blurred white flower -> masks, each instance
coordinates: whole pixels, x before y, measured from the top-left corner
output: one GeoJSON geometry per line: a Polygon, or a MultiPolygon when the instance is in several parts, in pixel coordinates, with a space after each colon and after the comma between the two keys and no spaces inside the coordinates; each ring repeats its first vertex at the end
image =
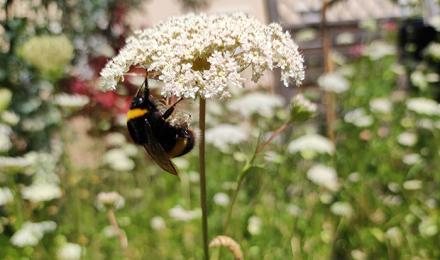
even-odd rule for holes
{"type": "Polygon", "coordinates": [[[360,181],[361,177],[361,175],[357,172],[353,172],[348,176],[348,180],[351,182],[355,183],[360,181]]]}
{"type": "Polygon", "coordinates": [[[292,122],[301,122],[306,120],[310,118],[316,113],[317,109],[317,105],[313,103],[309,100],[305,98],[302,94],[298,94],[293,97],[293,98],[291,102],[291,118],[292,122]]]}
{"type": "Polygon", "coordinates": [[[31,161],[28,158],[24,157],[6,157],[0,156],[0,169],[23,169],[31,165],[31,161]]]}
{"type": "Polygon", "coordinates": [[[262,222],[260,218],[256,216],[251,216],[248,220],[248,224],[247,228],[248,232],[252,235],[257,235],[261,233],[262,222]]]}
{"type": "Polygon", "coordinates": [[[320,201],[324,204],[330,204],[333,200],[333,195],[329,192],[325,191],[323,192],[319,195],[319,197],[320,201]]]}
{"type": "Polygon", "coordinates": [[[336,191],[339,187],[339,183],[336,171],[332,168],[327,166],[317,164],[308,170],[307,175],[308,179],[318,185],[326,188],[332,191],[336,191]]]}
{"type": "Polygon", "coordinates": [[[107,145],[112,146],[121,146],[127,143],[126,140],[125,136],[121,133],[117,132],[112,132],[114,133],[110,133],[105,136],[105,140],[107,144],[107,145]]]}
{"type": "Polygon", "coordinates": [[[392,109],[392,105],[391,101],[387,98],[383,97],[379,98],[375,98],[371,100],[370,101],[369,103],[371,111],[377,113],[387,114],[391,113],[392,109]]]}
{"type": "Polygon", "coordinates": [[[404,189],[409,190],[418,190],[422,188],[423,184],[424,183],[420,180],[419,180],[413,179],[415,180],[409,180],[404,182],[403,185],[404,189]]]}
{"type": "Polygon", "coordinates": [[[182,170],[186,170],[190,166],[190,162],[187,159],[180,157],[172,159],[174,164],[175,164],[178,169],[182,170]]]}
{"type": "Polygon", "coordinates": [[[318,80],[318,84],[322,90],[329,92],[333,92],[338,94],[347,91],[349,88],[349,84],[348,80],[338,73],[327,73],[329,74],[324,74],[319,77],[318,80]]]}
{"type": "Polygon", "coordinates": [[[159,216],[154,216],[156,217],[151,218],[150,223],[151,228],[154,230],[164,230],[162,229],[166,228],[166,224],[163,218],[159,216]]]}
{"type": "Polygon", "coordinates": [[[213,198],[215,204],[225,207],[226,206],[229,204],[230,200],[229,196],[225,193],[221,192],[217,193],[216,193],[213,198]]]}
{"type": "Polygon", "coordinates": [[[123,196],[121,196],[118,192],[112,191],[114,192],[100,192],[97,196],[96,202],[96,206],[99,210],[103,210],[106,208],[120,209],[121,208],[125,205],[125,200],[123,196]]]}
{"type": "Polygon", "coordinates": [[[31,201],[35,203],[39,202],[48,201],[61,197],[62,193],[60,188],[58,185],[49,183],[35,183],[30,186],[24,187],[23,187],[21,191],[23,198],[31,201]]]}
{"type": "Polygon", "coordinates": [[[400,246],[403,240],[403,236],[402,233],[398,227],[391,227],[386,231],[385,235],[390,241],[394,246],[400,246]]]}
{"type": "Polygon", "coordinates": [[[295,35],[298,42],[305,42],[313,40],[317,37],[317,33],[315,29],[309,28],[305,29],[302,29],[295,34],[297,35],[295,35]]]}
{"type": "Polygon", "coordinates": [[[287,148],[290,153],[295,153],[299,152],[304,153],[316,153],[320,154],[322,153],[333,154],[335,150],[334,144],[330,140],[323,136],[316,134],[306,134],[290,142],[287,148]]]}
{"type": "Polygon", "coordinates": [[[434,100],[426,98],[420,97],[416,97],[418,98],[412,98],[408,100],[407,99],[406,105],[408,109],[409,110],[419,114],[431,116],[438,115],[440,115],[440,108],[438,103],[434,100]]]}
{"type": "Polygon", "coordinates": [[[440,15],[438,14],[436,15],[434,15],[428,19],[428,24],[435,28],[437,32],[440,32],[440,15]]]}
{"type": "Polygon", "coordinates": [[[254,92],[245,95],[242,97],[233,100],[229,102],[227,106],[229,110],[240,113],[242,116],[247,117],[257,114],[263,117],[271,117],[274,115],[275,109],[283,106],[284,104],[283,99],[279,96],[258,92],[254,92]]]}
{"type": "Polygon", "coordinates": [[[201,210],[199,209],[191,210],[187,210],[183,208],[179,205],[177,205],[169,210],[169,216],[178,221],[185,221],[183,222],[189,221],[193,219],[200,218],[201,214],[201,210]]]}
{"type": "Polygon", "coordinates": [[[421,222],[418,227],[420,234],[426,237],[431,237],[437,234],[438,232],[438,227],[435,220],[434,220],[430,218],[424,218],[421,222]]]}
{"type": "Polygon", "coordinates": [[[13,201],[13,195],[9,188],[5,187],[1,188],[0,186],[0,206],[6,205],[7,204],[13,201]]]}
{"type": "Polygon", "coordinates": [[[349,32],[343,32],[339,34],[338,34],[335,40],[338,45],[354,44],[352,43],[354,43],[356,39],[354,34],[349,32]]]}
{"type": "Polygon", "coordinates": [[[70,109],[81,108],[88,104],[90,101],[89,97],[85,96],[86,95],[72,94],[74,95],[70,94],[62,93],[64,94],[59,94],[55,95],[54,100],[54,104],[58,105],[65,108],[70,109]]]}
{"type": "Polygon", "coordinates": [[[330,209],[332,213],[339,216],[350,217],[353,215],[353,210],[352,206],[349,203],[345,202],[339,202],[339,201],[332,204],[330,209]]]}
{"type": "Polygon", "coordinates": [[[409,165],[413,165],[418,163],[422,161],[422,157],[419,154],[415,153],[410,153],[412,154],[407,154],[403,156],[402,160],[405,164],[409,165]]]}
{"type": "Polygon", "coordinates": [[[81,246],[77,244],[73,243],[65,243],[58,249],[57,254],[57,259],[60,260],[78,260],[81,258],[82,250],[81,246]]]}
{"type": "Polygon", "coordinates": [[[362,251],[358,249],[354,249],[356,250],[351,251],[351,257],[355,260],[366,260],[367,258],[367,254],[362,251]]]}
{"type": "Polygon", "coordinates": [[[364,109],[362,108],[358,108],[356,109],[346,113],[344,117],[344,121],[348,123],[350,123],[360,128],[371,126],[373,123],[373,118],[371,115],[367,115],[364,109]]]}
{"type": "Polygon", "coordinates": [[[404,146],[410,146],[408,147],[414,146],[417,142],[418,139],[416,134],[409,132],[404,132],[400,134],[399,134],[397,138],[398,143],[404,146]]]}
{"type": "Polygon", "coordinates": [[[5,111],[1,113],[1,120],[7,124],[11,125],[15,125],[19,122],[20,118],[17,114],[11,111],[5,111]]]}
{"type": "Polygon", "coordinates": [[[104,154],[103,158],[103,162],[108,165],[114,170],[119,171],[130,171],[134,169],[135,165],[134,160],[130,159],[126,152],[123,149],[119,148],[113,148],[115,149],[111,149],[104,154]]]}
{"type": "Polygon", "coordinates": [[[366,55],[372,60],[377,60],[382,58],[386,56],[393,55],[397,52],[395,46],[383,41],[374,41],[368,46],[367,47],[364,53],[366,55]]]}
{"type": "Polygon", "coordinates": [[[11,243],[18,247],[33,246],[37,245],[39,241],[43,238],[44,234],[55,230],[57,226],[55,222],[51,221],[45,221],[36,223],[28,222],[24,223],[20,229],[14,233],[14,234],[11,238],[11,243]]]}
{"type": "Polygon", "coordinates": [[[440,61],[440,43],[434,42],[433,42],[429,44],[427,48],[426,46],[425,53],[431,57],[435,60],[440,61]]]}
{"type": "Polygon", "coordinates": [[[276,163],[282,163],[283,161],[283,155],[282,155],[279,153],[272,151],[266,151],[264,154],[264,158],[267,162],[276,163]]]}
{"type": "Polygon", "coordinates": [[[302,212],[301,208],[298,206],[294,204],[289,204],[287,207],[287,211],[290,215],[295,216],[299,216],[302,212]]]}
{"type": "Polygon", "coordinates": [[[3,124],[0,124],[0,152],[7,152],[12,147],[12,143],[10,139],[10,134],[12,133],[12,129],[8,126],[3,124]]]}
{"type": "Polygon", "coordinates": [[[416,70],[412,72],[410,76],[410,80],[412,84],[422,90],[427,90],[425,89],[429,86],[427,78],[422,71],[418,70],[416,70]]]}
{"type": "Polygon", "coordinates": [[[241,87],[243,80],[240,72],[246,68],[252,69],[252,80],[257,82],[265,70],[271,70],[276,67],[281,68],[281,78],[286,85],[291,77],[298,85],[304,78],[303,59],[289,33],[283,31],[281,26],[277,24],[264,25],[257,20],[241,13],[227,15],[216,15],[208,16],[203,14],[197,15],[191,14],[179,17],[172,17],[151,28],[138,32],[127,40],[125,47],[109,62],[101,72],[101,86],[106,89],[114,89],[119,81],[123,80],[124,73],[134,66],[143,67],[160,73],[159,79],[164,82],[163,94],[167,96],[174,95],[195,98],[197,94],[205,98],[230,96],[229,86],[241,87]]]}
{"type": "Polygon", "coordinates": [[[248,133],[242,128],[238,126],[226,124],[222,124],[215,127],[206,130],[206,142],[212,144],[220,150],[224,152],[228,152],[231,145],[236,145],[245,141],[248,139],[248,133]]]}

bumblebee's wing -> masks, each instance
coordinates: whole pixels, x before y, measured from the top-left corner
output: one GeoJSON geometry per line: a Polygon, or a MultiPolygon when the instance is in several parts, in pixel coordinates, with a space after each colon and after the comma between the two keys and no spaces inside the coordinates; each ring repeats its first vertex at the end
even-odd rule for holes
{"type": "Polygon", "coordinates": [[[169,155],[168,155],[160,144],[157,140],[153,134],[151,126],[147,120],[145,119],[146,126],[145,128],[147,132],[148,138],[147,143],[143,144],[143,145],[150,156],[162,169],[174,175],[178,175],[178,173],[175,166],[170,159],[169,155]]]}

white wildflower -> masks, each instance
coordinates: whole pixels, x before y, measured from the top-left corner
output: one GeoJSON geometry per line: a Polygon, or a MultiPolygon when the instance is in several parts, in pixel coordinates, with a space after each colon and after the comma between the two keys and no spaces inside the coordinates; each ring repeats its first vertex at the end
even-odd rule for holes
{"type": "Polygon", "coordinates": [[[231,145],[236,145],[245,141],[248,139],[248,134],[245,130],[238,126],[226,124],[222,124],[215,127],[206,130],[206,142],[213,145],[224,152],[228,152],[231,145]]]}
{"type": "Polygon", "coordinates": [[[404,155],[402,159],[403,163],[407,164],[408,165],[413,165],[418,163],[422,161],[422,159],[420,155],[416,153],[410,153],[412,154],[408,154],[404,155]]]}
{"type": "Polygon", "coordinates": [[[101,210],[102,210],[108,207],[111,208],[118,209],[122,208],[125,204],[125,199],[117,192],[112,191],[114,192],[100,192],[97,196],[96,203],[96,207],[101,210]]]}
{"type": "Polygon", "coordinates": [[[301,208],[298,206],[294,204],[289,204],[287,207],[287,211],[290,215],[295,216],[299,216],[302,212],[301,208]]]}
{"type": "Polygon", "coordinates": [[[11,243],[18,247],[33,246],[37,245],[39,241],[43,238],[44,234],[50,232],[54,231],[56,228],[56,223],[52,221],[44,221],[36,223],[28,222],[24,223],[22,227],[16,232],[14,234],[11,238],[11,243]]]}
{"type": "Polygon", "coordinates": [[[361,177],[361,175],[357,172],[353,172],[348,176],[348,180],[351,182],[355,183],[360,181],[361,177]]]}
{"type": "Polygon", "coordinates": [[[419,70],[415,70],[417,71],[413,71],[410,75],[410,80],[412,84],[422,90],[426,90],[429,85],[428,82],[426,75],[421,71],[419,70]]]}
{"type": "Polygon", "coordinates": [[[339,34],[338,34],[335,41],[339,45],[343,45],[352,44],[354,43],[356,39],[354,34],[349,32],[343,32],[339,34]]]}
{"type": "Polygon", "coordinates": [[[320,201],[324,204],[330,204],[333,200],[333,194],[332,194],[329,192],[325,191],[321,193],[319,197],[320,201]]]}
{"type": "Polygon", "coordinates": [[[437,234],[438,232],[438,227],[435,220],[428,218],[424,218],[420,224],[419,223],[418,229],[421,234],[426,237],[431,237],[437,234]]]}
{"type": "Polygon", "coordinates": [[[6,152],[12,147],[12,143],[10,139],[10,135],[12,132],[11,128],[9,126],[2,124],[0,124],[0,153],[2,152],[6,152]]]}
{"type": "Polygon", "coordinates": [[[243,116],[248,118],[253,115],[257,114],[263,117],[271,117],[274,115],[275,109],[283,106],[284,104],[283,99],[279,96],[261,93],[259,92],[255,92],[247,94],[242,97],[232,100],[228,105],[228,109],[234,112],[238,112],[243,116]]]}
{"type": "Polygon", "coordinates": [[[5,187],[4,188],[0,188],[0,206],[6,205],[7,204],[13,201],[13,195],[9,188],[5,187]]]}
{"type": "Polygon", "coordinates": [[[403,240],[403,236],[402,233],[398,227],[391,227],[386,231],[385,235],[390,241],[394,246],[400,246],[403,240]]]}
{"type": "Polygon", "coordinates": [[[163,95],[167,96],[174,95],[195,98],[197,94],[205,98],[226,96],[230,95],[229,86],[241,87],[243,82],[240,72],[246,68],[252,69],[252,80],[257,82],[265,70],[271,70],[276,67],[281,68],[281,78],[287,86],[289,78],[300,84],[304,77],[303,59],[289,33],[282,31],[282,27],[277,24],[264,25],[255,19],[240,13],[229,15],[215,15],[211,16],[191,14],[179,17],[173,17],[151,28],[138,32],[127,40],[126,46],[109,62],[101,72],[101,84],[104,89],[114,89],[119,81],[123,80],[124,74],[133,66],[137,66],[160,73],[159,79],[164,82],[163,95]]]}
{"type": "Polygon", "coordinates": [[[62,192],[59,186],[55,184],[45,183],[35,183],[30,186],[24,187],[23,187],[21,191],[23,198],[31,201],[35,203],[39,202],[48,201],[61,197],[62,193],[62,192]]]}
{"type": "Polygon", "coordinates": [[[166,224],[163,218],[159,216],[154,216],[150,221],[150,225],[153,230],[164,230],[162,229],[166,228],[166,224]]]}
{"type": "Polygon", "coordinates": [[[419,180],[413,179],[415,180],[409,180],[404,182],[403,185],[404,189],[409,190],[418,190],[422,188],[423,184],[424,183],[420,180],[419,180]]]}
{"type": "Polygon", "coordinates": [[[81,258],[82,250],[81,246],[77,244],[73,243],[66,243],[60,247],[57,252],[57,259],[60,260],[78,260],[81,258]]]}
{"type": "Polygon", "coordinates": [[[339,216],[350,217],[353,215],[353,209],[351,205],[349,203],[345,202],[336,202],[334,203],[333,203],[330,209],[332,213],[339,216]]]}
{"type": "Polygon", "coordinates": [[[418,98],[413,98],[409,99],[406,103],[407,109],[416,113],[429,116],[440,115],[440,108],[438,103],[434,100],[426,98],[420,97],[416,97],[418,98]]]}
{"type": "Polygon", "coordinates": [[[330,140],[323,136],[316,134],[308,134],[300,137],[296,139],[289,143],[287,150],[291,153],[295,153],[300,152],[304,155],[312,155],[310,156],[306,156],[307,158],[311,157],[315,154],[333,154],[335,150],[334,144],[330,140]]]}
{"type": "Polygon", "coordinates": [[[376,113],[387,114],[391,113],[392,109],[392,104],[388,98],[382,97],[380,98],[375,98],[371,100],[370,101],[369,103],[371,111],[376,113]]]}
{"type": "Polygon", "coordinates": [[[362,251],[358,249],[356,249],[351,251],[351,257],[355,260],[366,260],[367,258],[367,254],[362,251]]]}
{"type": "Polygon", "coordinates": [[[374,41],[368,46],[367,47],[364,54],[368,56],[371,60],[377,60],[390,55],[394,55],[396,52],[396,47],[392,45],[383,41],[374,41]]]}
{"type": "Polygon", "coordinates": [[[225,207],[226,206],[229,204],[230,200],[229,196],[225,193],[221,192],[217,193],[216,193],[213,198],[215,204],[225,207]]]}
{"type": "Polygon", "coordinates": [[[121,133],[117,132],[114,132],[107,135],[106,135],[105,139],[106,143],[110,146],[121,146],[125,144],[126,144],[126,140],[125,136],[121,133]]]}
{"type": "Polygon", "coordinates": [[[358,108],[356,109],[351,111],[345,114],[344,119],[345,122],[350,123],[356,126],[361,128],[371,126],[373,123],[373,117],[370,115],[366,114],[365,110],[362,108],[358,108]]]}
{"type": "Polygon", "coordinates": [[[251,216],[248,221],[248,225],[247,228],[248,232],[252,235],[257,235],[261,233],[262,222],[260,218],[256,216],[251,216]]]}
{"type": "Polygon", "coordinates": [[[129,157],[123,149],[117,148],[115,148],[110,150],[105,153],[103,158],[103,162],[108,165],[114,170],[119,171],[130,171],[134,169],[135,165],[134,161],[131,159],[129,157]]]}
{"type": "Polygon", "coordinates": [[[90,101],[89,97],[85,96],[86,95],[72,94],[74,95],[64,93],[63,94],[59,94],[55,95],[54,100],[54,104],[58,105],[65,108],[70,109],[81,108],[88,104],[90,101]]]}
{"type": "Polygon", "coordinates": [[[5,111],[1,113],[0,119],[7,124],[11,125],[15,125],[19,122],[20,118],[17,114],[11,111],[5,111]]]}
{"type": "Polygon", "coordinates": [[[322,90],[329,92],[333,92],[338,94],[347,91],[349,88],[349,84],[348,80],[338,73],[329,73],[321,75],[318,79],[318,84],[322,90]]]}
{"type": "Polygon", "coordinates": [[[187,210],[183,208],[179,205],[177,205],[169,210],[169,215],[176,220],[181,221],[189,221],[193,219],[198,218],[201,216],[201,211],[200,209],[192,210],[187,210]]]}
{"type": "Polygon", "coordinates": [[[278,163],[278,164],[282,163],[284,158],[283,155],[274,151],[266,151],[264,154],[264,159],[268,162],[274,163],[278,163]]]}
{"type": "Polygon", "coordinates": [[[413,146],[417,143],[417,139],[418,139],[416,134],[409,132],[404,132],[400,134],[399,134],[397,138],[398,143],[404,146],[409,146],[409,147],[413,146]]]}
{"type": "Polygon", "coordinates": [[[298,95],[294,96],[291,102],[291,106],[290,115],[292,122],[301,122],[306,120],[313,116],[316,113],[317,109],[317,105],[313,103],[309,100],[305,98],[302,94],[296,94],[298,95]]]}
{"type": "Polygon", "coordinates": [[[31,161],[28,158],[24,157],[6,157],[0,156],[0,169],[23,169],[31,165],[31,161]]]}
{"type": "Polygon", "coordinates": [[[425,50],[426,54],[433,58],[434,60],[439,61],[440,61],[440,43],[432,42],[432,43],[428,45],[428,46],[425,50]]]}
{"type": "Polygon", "coordinates": [[[308,179],[318,185],[326,188],[332,191],[336,191],[339,187],[339,183],[336,171],[332,168],[327,166],[321,165],[316,165],[314,166],[308,170],[307,175],[308,179]]]}

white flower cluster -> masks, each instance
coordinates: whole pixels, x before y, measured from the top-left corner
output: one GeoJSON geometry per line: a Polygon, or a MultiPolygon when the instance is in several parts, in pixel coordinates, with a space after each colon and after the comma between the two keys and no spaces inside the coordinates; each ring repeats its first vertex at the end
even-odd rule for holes
{"type": "Polygon", "coordinates": [[[338,190],[340,185],[339,182],[336,171],[335,169],[327,166],[318,164],[309,169],[307,173],[307,178],[314,183],[318,185],[326,188],[332,191],[336,191],[338,190]]]}
{"type": "Polygon", "coordinates": [[[423,115],[432,116],[440,115],[440,105],[434,100],[426,98],[420,97],[415,97],[417,98],[412,98],[407,101],[406,103],[407,109],[419,114],[423,115]]]}
{"type": "Polygon", "coordinates": [[[151,28],[138,32],[127,40],[127,44],[105,67],[101,72],[101,88],[106,89],[114,89],[119,81],[123,80],[124,75],[131,67],[136,66],[160,73],[159,79],[163,81],[165,85],[162,94],[166,96],[174,95],[195,98],[197,94],[205,98],[229,96],[229,86],[241,86],[244,80],[239,73],[247,68],[252,69],[252,80],[257,82],[265,70],[277,67],[281,68],[281,78],[286,86],[290,77],[299,85],[304,77],[304,71],[303,58],[298,51],[298,47],[288,32],[284,32],[279,24],[264,25],[255,19],[241,13],[236,14],[207,16],[203,14],[199,15],[191,14],[179,17],[174,17],[151,28]]]}
{"type": "Polygon", "coordinates": [[[206,134],[206,142],[211,144],[220,150],[225,153],[229,151],[231,146],[239,144],[247,140],[249,135],[242,127],[237,126],[229,124],[221,124],[215,127],[207,129],[206,134]]]}
{"type": "Polygon", "coordinates": [[[100,192],[97,196],[96,203],[96,207],[100,210],[102,210],[108,207],[116,209],[118,209],[122,208],[125,204],[125,199],[118,192],[112,191],[114,192],[100,192]]]}
{"type": "Polygon", "coordinates": [[[341,73],[334,72],[333,73],[329,73],[321,75],[318,79],[318,84],[322,90],[329,92],[332,92],[338,94],[342,93],[348,90],[350,86],[350,84],[347,79],[340,74],[341,73]]]}
{"type": "Polygon", "coordinates": [[[263,117],[273,117],[276,108],[282,107],[284,104],[283,100],[280,96],[267,94],[259,92],[254,92],[246,95],[237,99],[232,100],[228,105],[228,109],[234,112],[238,112],[243,116],[248,118],[253,115],[257,114],[263,117]]]}
{"type": "Polygon", "coordinates": [[[322,153],[333,154],[335,150],[334,144],[327,138],[317,134],[307,134],[296,139],[291,142],[288,146],[288,150],[290,153],[305,152],[318,153],[318,154],[322,153]]]}
{"type": "Polygon", "coordinates": [[[74,243],[65,243],[63,246],[58,249],[57,254],[57,259],[60,260],[77,260],[81,259],[82,249],[83,248],[79,245],[74,243]]]}
{"type": "Polygon", "coordinates": [[[178,221],[182,221],[184,222],[189,221],[193,219],[200,218],[201,214],[201,210],[200,209],[188,210],[185,209],[179,205],[177,205],[169,210],[169,213],[170,217],[178,221]]]}
{"type": "Polygon", "coordinates": [[[55,230],[57,226],[55,222],[51,221],[45,221],[36,223],[28,222],[24,223],[22,227],[16,232],[14,234],[11,238],[11,243],[18,247],[33,246],[37,245],[39,241],[43,238],[44,234],[55,230]]]}

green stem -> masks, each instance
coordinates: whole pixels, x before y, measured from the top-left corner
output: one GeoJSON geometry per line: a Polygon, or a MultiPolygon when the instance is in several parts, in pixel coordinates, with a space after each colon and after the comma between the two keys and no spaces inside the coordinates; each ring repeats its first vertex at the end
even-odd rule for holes
{"type": "Polygon", "coordinates": [[[251,167],[253,160],[256,157],[253,157],[250,162],[249,160],[242,169],[239,176],[236,187],[234,190],[233,196],[230,204],[228,210],[226,219],[224,225],[224,229],[223,233],[226,234],[229,226],[232,213],[238,194],[243,182],[246,175],[249,171],[251,167]]]}
{"type": "Polygon", "coordinates": [[[199,115],[199,120],[200,138],[199,145],[199,163],[200,185],[200,200],[202,212],[202,225],[203,237],[204,259],[209,260],[208,234],[207,206],[206,197],[206,182],[205,149],[205,132],[206,124],[205,126],[206,104],[206,100],[200,96],[199,115]]]}

